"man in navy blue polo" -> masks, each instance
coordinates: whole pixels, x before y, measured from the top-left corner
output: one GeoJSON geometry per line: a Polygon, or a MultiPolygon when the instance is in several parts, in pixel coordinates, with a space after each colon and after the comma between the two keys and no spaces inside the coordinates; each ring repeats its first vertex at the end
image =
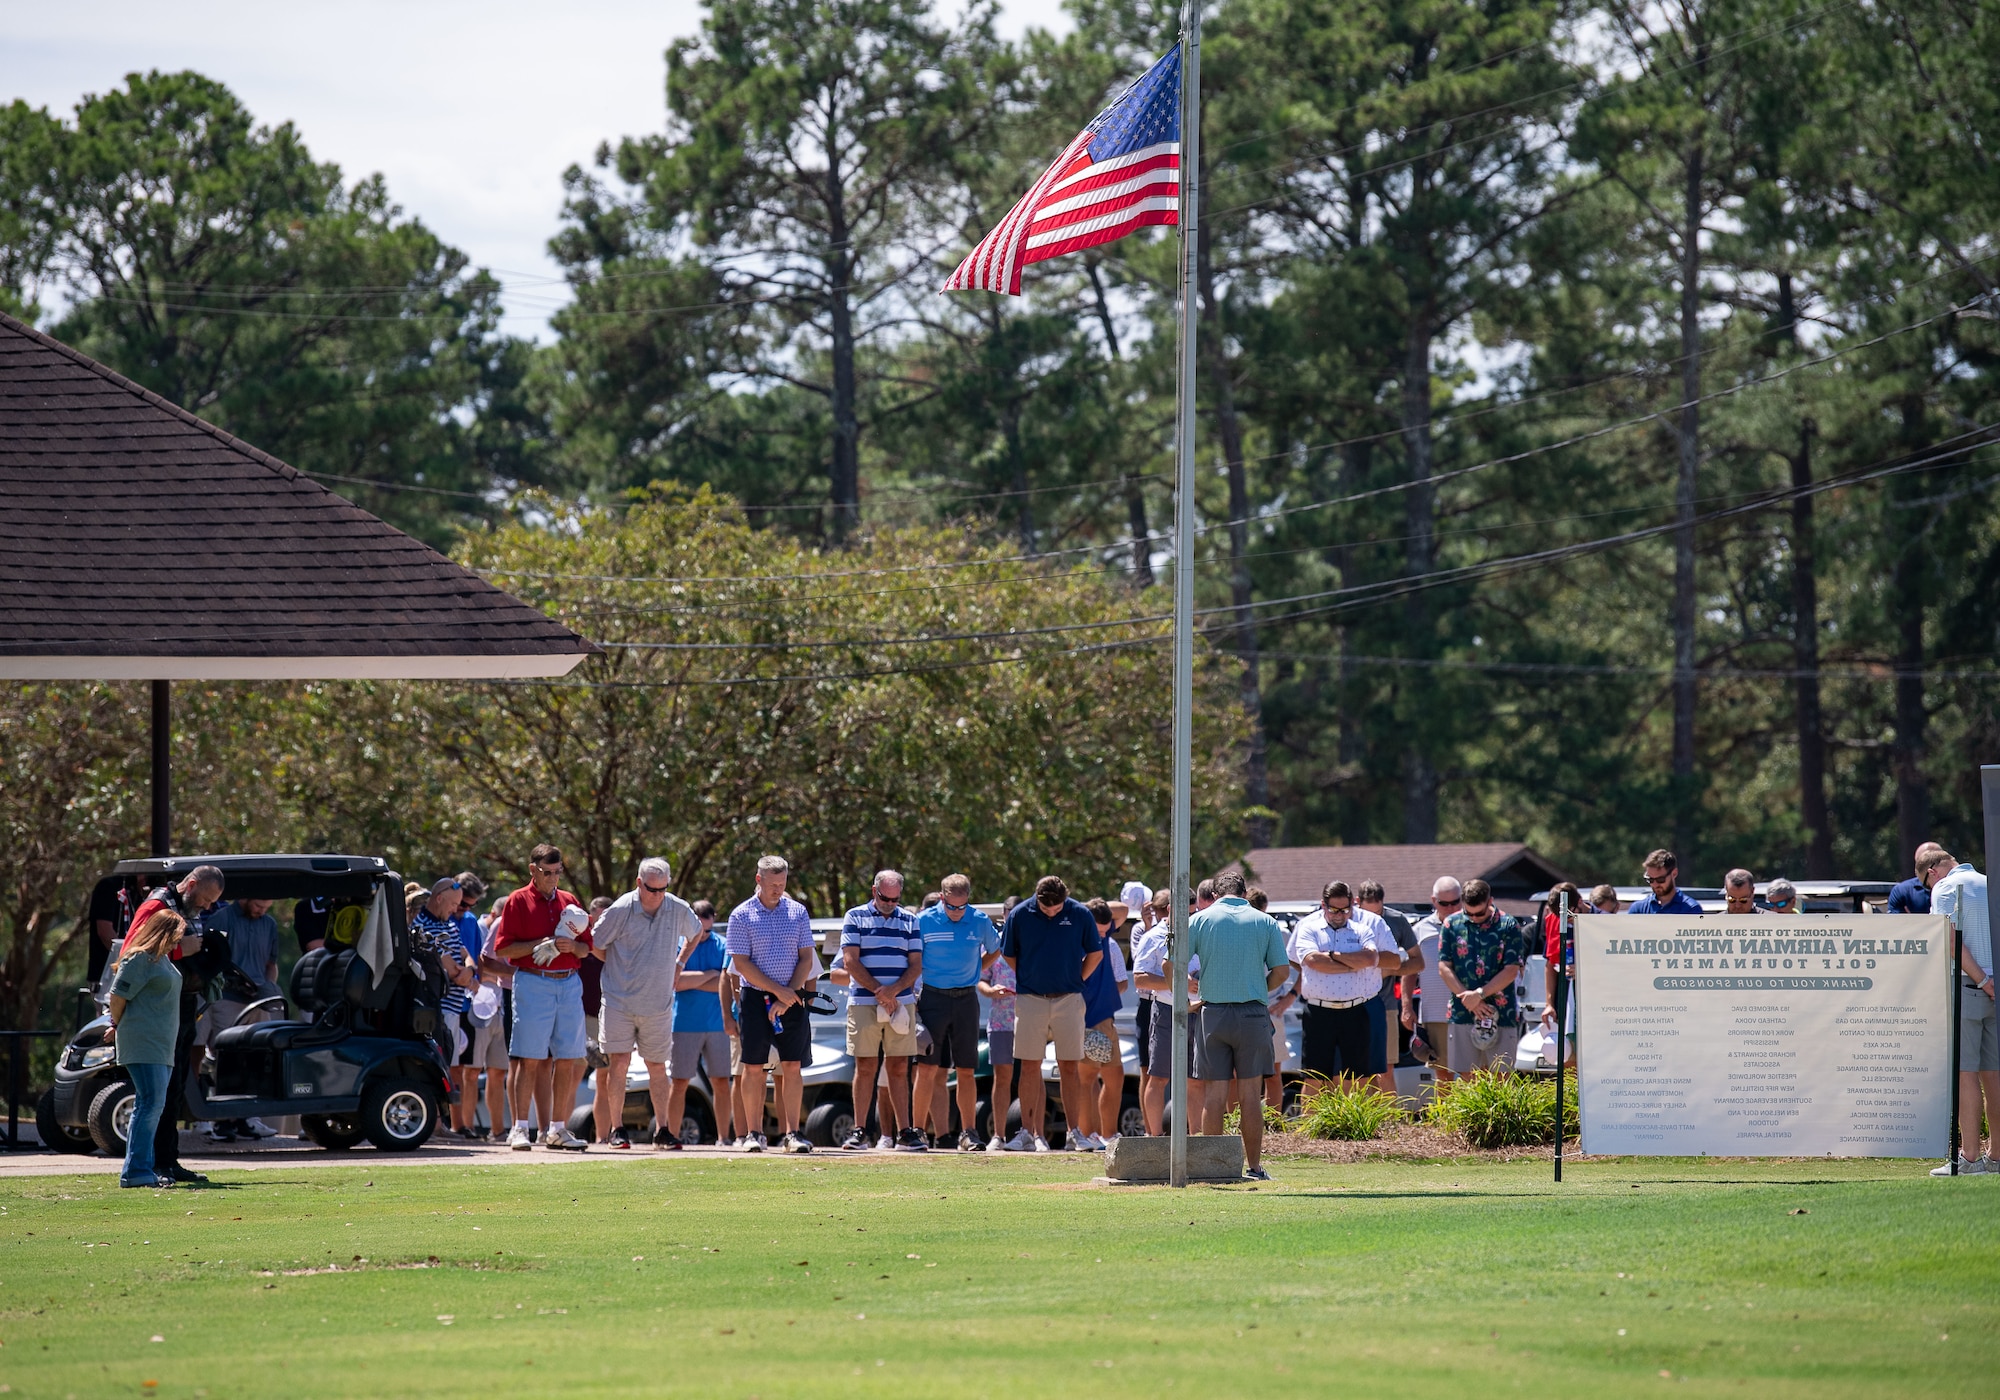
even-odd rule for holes
{"type": "Polygon", "coordinates": [[[1079,1065],[1084,1053],[1084,983],[1105,955],[1093,917],[1084,905],[1070,897],[1065,882],[1052,874],[1038,881],[1034,898],[1018,904],[1005,920],[1001,953],[1017,975],[1015,1055],[1018,1066],[1022,1123],[1034,1152],[1049,1151],[1044,1127],[1046,1102],[1040,1066],[1047,1045],[1054,1040],[1065,1122],[1079,1124],[1083,1090],[1079,1065]]]}
{"type": "Polygon", "coordinates": [[[1655,849],[1646,859],[1643,866],[1644,879],[1650,888],[1650,894],[1633,902],[1626,912],[1632,914],[1700,915],[1704,911],[1699,903],[1680,891],[1677,886],[1677,860],[1673,853],[1664,849],[1655,849]]]}
{"type": "Polygon", "coordinates": [[[1887,901],[1887,912],[1894,914],[1927,914],[1931,912],[1932,892],[1925,874],[1945,852],[1938,843],[1927,841],[1919,846],[1914,854],[1916,876],[1893,885],[1887,901]]]}

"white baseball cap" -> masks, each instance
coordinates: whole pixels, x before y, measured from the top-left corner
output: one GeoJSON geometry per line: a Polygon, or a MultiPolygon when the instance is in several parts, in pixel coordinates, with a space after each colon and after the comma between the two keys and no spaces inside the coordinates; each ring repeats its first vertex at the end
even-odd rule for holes
{"type": "Polygon", "coordinates": [[[1122,887],[1119,896],[1119,901],[1131,908],[1136,908],[1150,901],[1153,892],[1139,880],[1126,881],[1122,887]]]}
{"type": "Polygon", "coordinates": [[[580,906],[570,905],[563,910],[559,920],[559,929],[567,929],[580,932],[588,929],[590,922],[588,913],[580,906]]]}

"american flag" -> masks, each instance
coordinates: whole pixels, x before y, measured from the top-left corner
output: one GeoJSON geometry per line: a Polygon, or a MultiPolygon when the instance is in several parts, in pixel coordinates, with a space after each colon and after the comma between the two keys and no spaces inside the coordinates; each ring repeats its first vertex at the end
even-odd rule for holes
{"type": "Polygon", "coordinates": [[[1168,53],[1091,122],[993,230],[969,254],[940,291],[945,292],[976,289],[1019,295],[1024,266],[1118,239],[1143,226],[1178,224],[1180,151],[1180,53],[1178,48],[1168,53]]]}

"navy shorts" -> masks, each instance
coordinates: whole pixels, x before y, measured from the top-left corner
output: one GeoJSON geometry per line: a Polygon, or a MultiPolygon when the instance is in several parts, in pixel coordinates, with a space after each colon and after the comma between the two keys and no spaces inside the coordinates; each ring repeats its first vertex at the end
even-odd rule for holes
{"type": "Polygon", "coordinates": [[[747,1068],[762,1069],[768,1064],[771,1047],[776,1046],[780,1062],[808,1065],[812,1062],[810,1014],[803,1005],[796,1004],[783,1014],[779,1024],[774,1027],[770,1013],[774,1006],[773,998],[762,990],[744,986],[737,1017],[741,1041],[742,1064],[747,1068]]]}

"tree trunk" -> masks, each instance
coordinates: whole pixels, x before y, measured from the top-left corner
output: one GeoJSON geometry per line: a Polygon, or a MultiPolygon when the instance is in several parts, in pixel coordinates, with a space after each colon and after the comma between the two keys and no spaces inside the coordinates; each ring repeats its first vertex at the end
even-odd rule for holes
{"type": "MultiPolygon", "coordinates": [[[[1262,718],[1258,641],[1252,607],[1252,581],[1247,556],[1249,506],[1242,426],[1236,408],[1213,272],[1212,225],[1206,214],[1208,183],[1204,174],[1200,184],[1203,212],[1197,236],[1197,268],[1202,320],[1208,325],[1202,357],[1208,368],[1216,429],[1223,451],[1228,482],[1232,618],[1231,647],[1242,663],[1241,700],[1251,728],[1246,763],[1245,802],[1254,809],[1269,806],[1267,739],[1262,718]]],[[[1273,826],[1266,816],[1253,816],[1246,822],[1245,835],[1252,849],[1268,846],[1273,826]]]]}
{"type": "MultiPolygon", "coordinates": [[[[1928,781],[1924,766],[1927,755],[1927,714],[1923,668],[1925,663],[1924,612],[1926,599],[1924,537],[1921,515],[1916,509],[1895,509],[1896,498],[1921,492],[1922,477],[1908,474],[1895,479],[1891,491],[1891,537],[1898,542],[1891,577],[1892,624],[1896,635],[1894,727],[1892,761],[1897,787],[1898,863],[1906,863],[1918,845],[1931,838],[1928,781]]],[[[1902,405],[1905,451],[1920,452],[1929,434],[1923,398],[1911,394],[1902,405]]]]}
{"type": "Polygon", "coordinates": [[[832,368],[832,396],[833,436],[830,469],[831,531],[836,542],[844,542],[859,527],[858,480],[858,407],[851,291],[853,261],[850,232],[845,218],[844,197],[836,161],[828,159],[827,200],[829,219],[829,241],[824,263],[828,277],[828,303],[832,368]]]}
{"type": "MultiPolygon", "coordinates": [[[[1152,587],[1155,581],[1150,560],[1150,531],[1142,485],[1138,478],[1128,473],[1124,475],[1122,483],[1131,533],[1132,570],[1136,586],[1142,589],[1152,587]]],[[[1122,353],[1101,275],[1099,262],[1094,258],[1086,261],[1086,268],[1094,296],[1097,315],[1104,335],[1109,358],[1115,364],[1122,360],[1122,353]]]]}
{"type": "Polygon", "coordinates": [[[1808,491],[1813,482],[1812,441],[1815,425],[1809,419],[1801,425],[1798,452],[1790,461],[1793,491],[1791,532],[1796,706],[1802,820],[1808,834],[1805,877],[1822,880],[1834,878],[1832,829],[1825,782],[1825,746],[1820,693],[1814,502],[1808,491]]]}
{"type": "MultiPolygon", "coordinates": [[[[1405,573],[1414,579],[1430,573],[1435,565],[1435,519],[1434,452],[1431,406],[1431,356],[1433,336],[1433,310],[1426,296],[1411,296],[1400,400],[1401,432],[1411,489],[1405,492],[1406,528],[1405,573]]],[[[1412,844],[1434,844],[1439,837],[1438,773],[1420,733],[1415,728],[1401,758],[1403,785],[1403,841],[1412,844]]],[[[1420,656],[1430,655],[1433,623],[1428,594],[1420,591],[1407,595],[1404,605],[1406,642],[1420,656]]]]}
{"type": "Polygon", "coordinates": [[[1002,426],[1011,467],[1010,486],[1016,501],[1017,523],[1023,555],[1033,556],[1038,553],[1038,548],[1032,497],[1029,486],[1027,465],[1020,438],[1021,400],[1017,397],[1010,400],[1002,413],[1002,426]]]}
{"type": "Polygon", "coordinates": [[[1704,202],[1704,156],[1701,134],[1697,132],[1686,159],[1680,279],[1681,404],[1678,425],[1678,466],[1674,544],[1674,580],[1671,622],[1673,653],[1672,702],[1673,707],[1672,770],[1674,797],[1673,841],[1684,867],[1693,857],[1694,821],[1696,669],[1696,622],[1695,527],[1697,475],[1700,453],[1701,332],[1699,322],[1702,257],[1700,242],[1704,202]]]}
{"type": "MultiPolygon", "coordinates": [[[[1366,737],[1357,713],[1359,663],[1354,659],[1355,628],[1337,612],[1336,635],[1339,649],[1338,724],[1337,757],[1341,778],[1339,830],[1343,844],[1360,845],[1369,843],[1368,804],[1361,800],[1357,780],[1366,764],[1366,737]]],[[[1348,443],[1343,449],[1339,494],[1352,495],[1360,491],[1368,476],[1372,443],[1348,443]]],[[[1358,555],[1352,544],[1349,531],[1341,530],[1339,541],[1330,550],[1330,561],[1337,567],[1340,587],[1352,587],[1362,581],[1358,576],[1358,555]]]]}

